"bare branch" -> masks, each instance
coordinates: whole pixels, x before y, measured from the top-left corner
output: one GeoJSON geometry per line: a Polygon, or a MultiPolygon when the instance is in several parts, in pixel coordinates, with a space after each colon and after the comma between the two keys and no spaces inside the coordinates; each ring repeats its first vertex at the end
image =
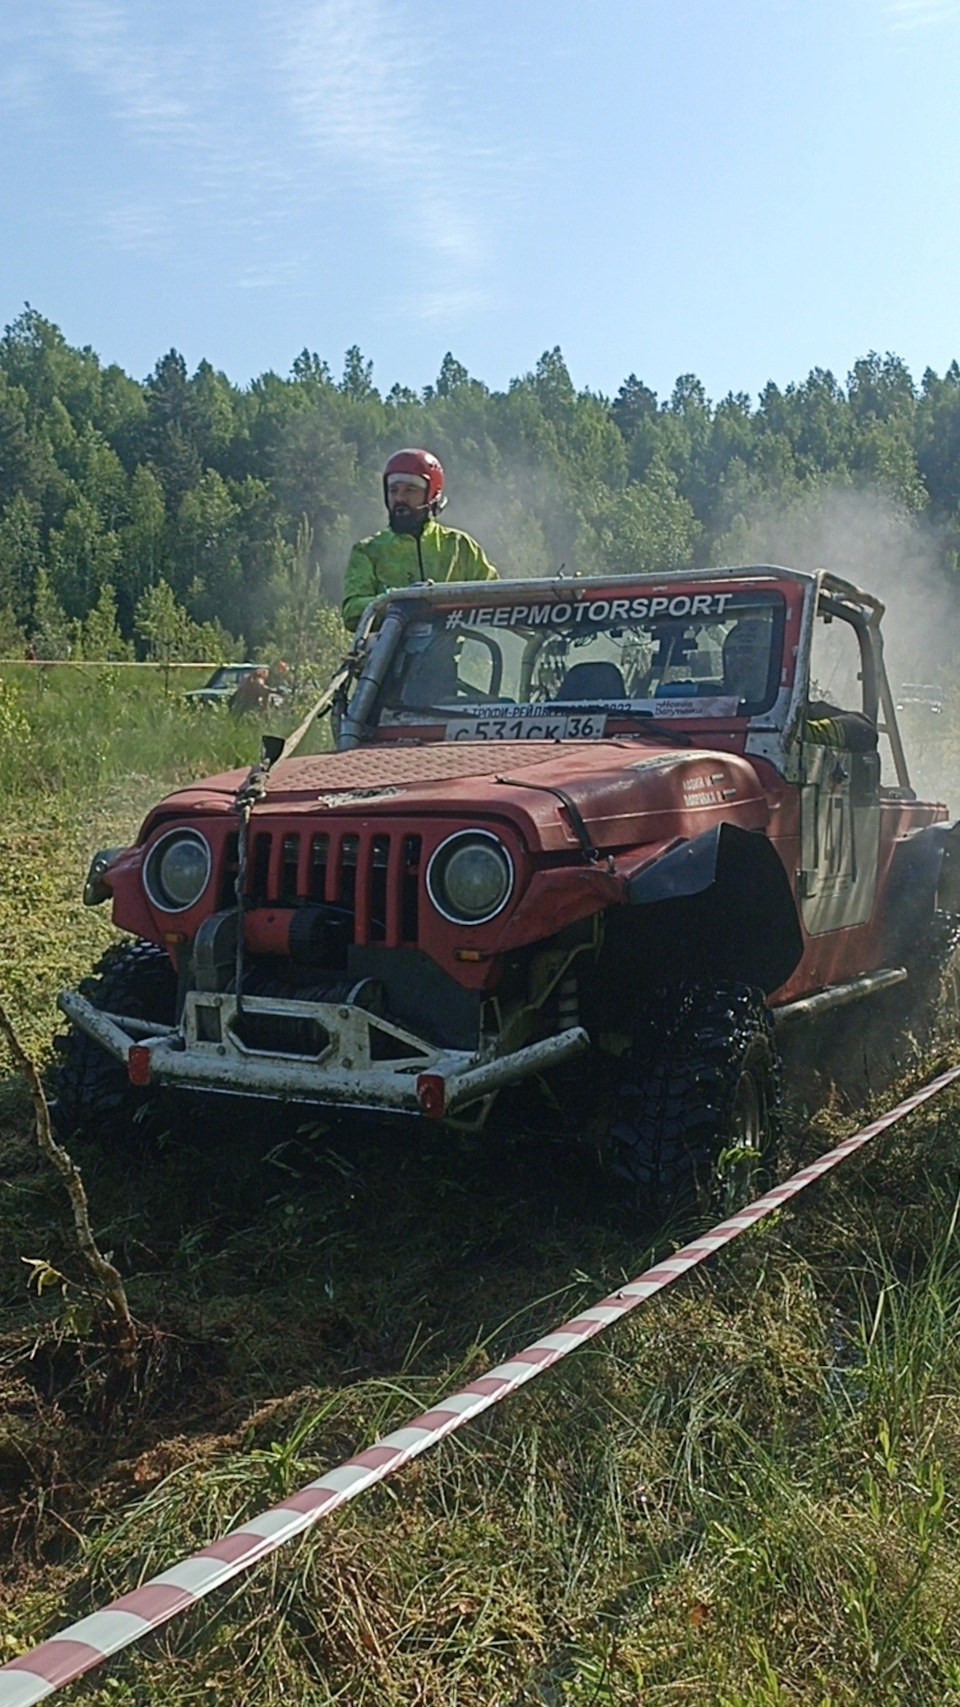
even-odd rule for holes
{"type": "Polygon", "coordinates": [[[54,1140],[49,1110],[37,1067],[22,1045],[2,1003],[0,1003],[0,1032],[6,1038],[14,1063],[26,1080],[34,1106],[37,1142],[41,1153],[63,1178],[71,1204],[79,1249],[98,1282],[114,1319],[115,1349],[122,1365],[128,1367],[134,1362],[136,1349],[136,1329],[132,1319],[121,1275],[114,1265],[103,1256],[96,1242],[90,1222],[88,1201],[80,1172],[67,1150],[54,1140]]]}

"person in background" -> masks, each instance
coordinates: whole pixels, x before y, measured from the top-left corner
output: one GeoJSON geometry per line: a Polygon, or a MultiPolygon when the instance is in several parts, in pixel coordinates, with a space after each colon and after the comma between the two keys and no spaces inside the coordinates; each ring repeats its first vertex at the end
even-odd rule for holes
{"type": "Polygon", "coordinates": [[[240,682],[229,703],[229,709],[233,714],[262,713],[269,707],[270,691],[267,668],[263,667],[247,673],[240,682]]]}
{"type": "Polygon", "coordinates": [[[342,610],[345,627],[354,631],[368,603],[383,592],[424,582],[496,580],[497,572],[477,542],[463,531],[442,526],[436,518],[445,506],[443,469],[437,457],[421,449],[404,449],[391,456],[383,473],[383,491],[388,513],[388,527],[353,546],[346,572],[342,610]]]}

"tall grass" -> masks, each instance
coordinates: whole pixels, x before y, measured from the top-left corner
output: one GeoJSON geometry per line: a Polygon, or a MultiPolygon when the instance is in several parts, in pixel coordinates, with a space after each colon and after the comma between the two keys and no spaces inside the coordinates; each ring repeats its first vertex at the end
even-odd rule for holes
{"type": "MultiPolygon", "coordinates": [[[[737,1707],[945,1704],[960,1699],[957,1473],[960,1280],[949,1213],[940,1245],[907,1289],[873,1259],[855,1287],[860,1302],[838,1345],[826,1328],[817,1277],[784,1239],[758,1287],[754,1256],[727,1259],[714,1286],[666,1299],[583,1356],[278,1556],[247,1583],[166,1635],[160,1652],[121,1661],[116,1681],[88,1687],[95,1702],[231,1700],[239,1687],[259,1703],[458,1704],[695,1702],[737,1707]],[[902,1311],[886,1302],[903,1289],[902,1311]]],[[[119,1518],[105,1514],[86,1549],[84,1605],[122,1590],[309,1479],[344,1453],[437,1398],[461,1373],[451,1367],[439,1378],[376,1379],[295,1395],[282,1413],[269,1408],[232,1441],[192,1452],[119,1518]]]]}
{"type": "MultiPolygon", "coordinates": [[[[178,671],[171,693],[165,692],[162,672],[143,668],[4,665],[0,666],[0,747],[4,756],[3,808],[0,812],[0,984],[29,1047],[44,1055],[57,1022],[53,999],[57,990],[82,978],[113,936],[107,908],[92,910],[81,906],[82,879],[94,850],[131,841],[147,808],[184,780],[254,763],[263,725],[253,718],[232,716],[224,707],[194,706],[185,699],[185,690],[210,672],[178,671]]],[[[0,1108],[13,1091],[0,1085],[0,1108]]],[[[288,729],[290,717],[265,726],[288,729]]]]}
{"type": "MultiPolygon", "coordinates": [[[[250,717],[232,716],[225,706],[193,704],[185,699],[186,689],[201,682],[209,672],[178,671],[172,691],[165,691],[162,671],[105,666],[64,666],[0,666],[0,731],[4,735],[9,765],[8,788],[20,798],[60,791],[66,796],[87,795],[100,788],[151,780],[159,794],[171,781],[253,763],[258,753],[260,723],[250,717]]],[[[269,726],[283,733],[291,724],[291,717],[272,713],[269,726]]]]}

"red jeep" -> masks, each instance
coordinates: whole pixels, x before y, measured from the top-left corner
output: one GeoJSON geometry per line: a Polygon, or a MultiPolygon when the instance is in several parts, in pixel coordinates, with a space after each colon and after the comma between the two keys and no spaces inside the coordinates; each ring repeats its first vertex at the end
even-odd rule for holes
{"type": "Polygon", "coordinates": [[[153,1085],[423,1115],[478,1126],[504,1087],[553,1088],[576,1126],[603,1124],[618,1165],[653,1193],[670,1197],[731,1146],[764,1149],[777,1125],[777,1023],[870,997],[910,976],[937,945],[953,833],[943,805],[919,802],[911,789],[882,658],[879,601],[832,575],[761,566],[655,577],[421,586],[380,598],[366,611],[334,709],[336,751],[212,777],[167,797],[148,815],[134,846],[95,857],[84,899],[112,898],[114,922],[138,939],[107,954],[98,979],[60,998],[73,1027],[62,1043],[57,1090],[61,1131],[128,1118],[153,1085]]]}

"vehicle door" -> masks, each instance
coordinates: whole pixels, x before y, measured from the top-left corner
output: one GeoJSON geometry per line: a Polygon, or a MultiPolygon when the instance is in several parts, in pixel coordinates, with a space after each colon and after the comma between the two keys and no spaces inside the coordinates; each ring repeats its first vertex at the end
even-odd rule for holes
{"type": "Polygon", "coordinates": [[[801,729],[801,868],[799,876],[799,901],[804,928],[811,936],[860,924],[871,918],[876,894],[880,821],[880,762],[876,736],[877,715],[876,680],[870,636],[864,617],[822,593],[813,633],[807,715],[801,729]]]}

